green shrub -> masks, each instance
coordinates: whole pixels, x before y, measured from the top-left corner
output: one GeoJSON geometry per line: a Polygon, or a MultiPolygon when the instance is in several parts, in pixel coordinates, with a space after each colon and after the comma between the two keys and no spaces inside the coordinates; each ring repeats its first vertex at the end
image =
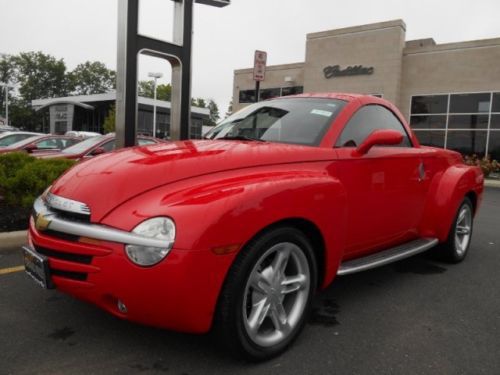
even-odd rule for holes
{"type": "Polygon", "coordinates": [[[18,170],[22,169],[25,165],[34,161],[35,161],[35,158],[24,152],[13,152],[0,155],[0,178],[12,178],[16,174],[18,170]]]}
{"type": "Polygon", "coordinates": [[[64,159],[37,159],[31,156],[21,153],[10,153],[5,155],[0,156],[0,191],[7,204],[15,206],[31,207],[36,197],[42,194],[45,189],[64,172],[76,162],[64,159]]]}

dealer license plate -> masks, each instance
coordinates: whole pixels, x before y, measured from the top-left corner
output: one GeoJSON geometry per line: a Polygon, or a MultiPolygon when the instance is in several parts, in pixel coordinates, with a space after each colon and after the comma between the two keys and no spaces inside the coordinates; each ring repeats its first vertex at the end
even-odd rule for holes
{"type": "Polygon", "coordinates": [[[48,258],[38,253],[29,247],[24,246],[22,249],[24,261],[25,268],[25,272],[39,285],[44,288],[48,289],[53,287],[50,278],[48,263],[48,258]]]}

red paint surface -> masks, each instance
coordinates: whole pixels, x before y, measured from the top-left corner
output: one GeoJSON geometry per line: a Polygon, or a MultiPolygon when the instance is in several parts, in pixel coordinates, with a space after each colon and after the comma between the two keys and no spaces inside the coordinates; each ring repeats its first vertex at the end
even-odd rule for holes
{"type": "Polygon", "coordinates": [[[91,221],[125,230],[131,230],[145,219],[156,216],[169,216],[176,222],[177,232],[174,248],[166,258],[156,266],[144,268],[134,265],[125,255],[123,245],[102,242],[98,245],[84,245],[38,233],[31,224],[30,237],[35,245],[66,252],[93,255],[92,264],[82,266],[51,259],[51,267],[55,269],[89,273],[86,281],[76,281],[54,276],[53,281],[60,290],[95,304],[118,316],[145,324],[192,332],[206,332],[210,328],[219,293],[228,270],[237,254],[249,240],[265,228],[283,220],[293,219],[311,223],[321,234],[325,246],[322,287],[328,285],[334,278],[341,261],[367,254],[419,237],[435,237],[445,240],[458,206],[466,194],[473,194],[479,204],[482,198],[483,178],[480,169],[463,165],[460,155],[455,152],[421,146],[397,109],[386,101],[369,96],[322,94],[300,95],[338,98],[349,102],[330,127],[319,147],[310,147],[273,143],[238,141],[182,141],[128,149],[100,156],[75,166],[53,185],[51,193],[86,203],[92,211],[91,221]],[[369,103],[382,104],[394,112],[404,124],[414,148],[374,147],[364,155],[353,153],[354,148],[332,148],[345,124],[357,109],[369,103]],[[210,249],[236,245],[237,252],[216,256],[210,249]],[[115,308],[118,298],[127,305],[128,312],[125,316],[115,308]],[[426,171],[422,179],[418,170],[422,162],[426,171]]]}

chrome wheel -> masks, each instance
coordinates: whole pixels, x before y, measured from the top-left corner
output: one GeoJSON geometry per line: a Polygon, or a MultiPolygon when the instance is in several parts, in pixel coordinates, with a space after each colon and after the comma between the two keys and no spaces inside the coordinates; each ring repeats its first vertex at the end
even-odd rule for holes
{"type": "Polygon", "coordinates": [[[462,256],[467,250],[470,241],[472,225],[472,213],[470,205],[464,204],[461,208],[458,215],[455,228],[455,248],[457,255],[462,256]]]}
{"type": "Polygon", "coordinates": [[[243,302],[243,319],[246,332],[251,341],[260,346],[265,347],[276,345],[287,339],[299,323],[306,308],[310,290],[310,267],[306,256],[299,246],[290,242],[281,242],[270,247],[258,260],[252,270],[245,286],[243,302]]]}

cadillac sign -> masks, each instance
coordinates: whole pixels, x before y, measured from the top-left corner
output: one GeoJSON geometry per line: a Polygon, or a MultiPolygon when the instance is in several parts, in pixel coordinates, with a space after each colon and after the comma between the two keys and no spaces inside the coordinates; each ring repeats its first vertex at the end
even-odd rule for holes
{"type": "Polygon", "coordinates": [[[328,79],[336,77],[348,76],[361,75],[370,75],[374,73],[374,67],[366,67],[359,65],[349,66],[343,69],[338,65],[334,65],[332,66],[328,66],[323,69],[324,76],[328,79]]]}

